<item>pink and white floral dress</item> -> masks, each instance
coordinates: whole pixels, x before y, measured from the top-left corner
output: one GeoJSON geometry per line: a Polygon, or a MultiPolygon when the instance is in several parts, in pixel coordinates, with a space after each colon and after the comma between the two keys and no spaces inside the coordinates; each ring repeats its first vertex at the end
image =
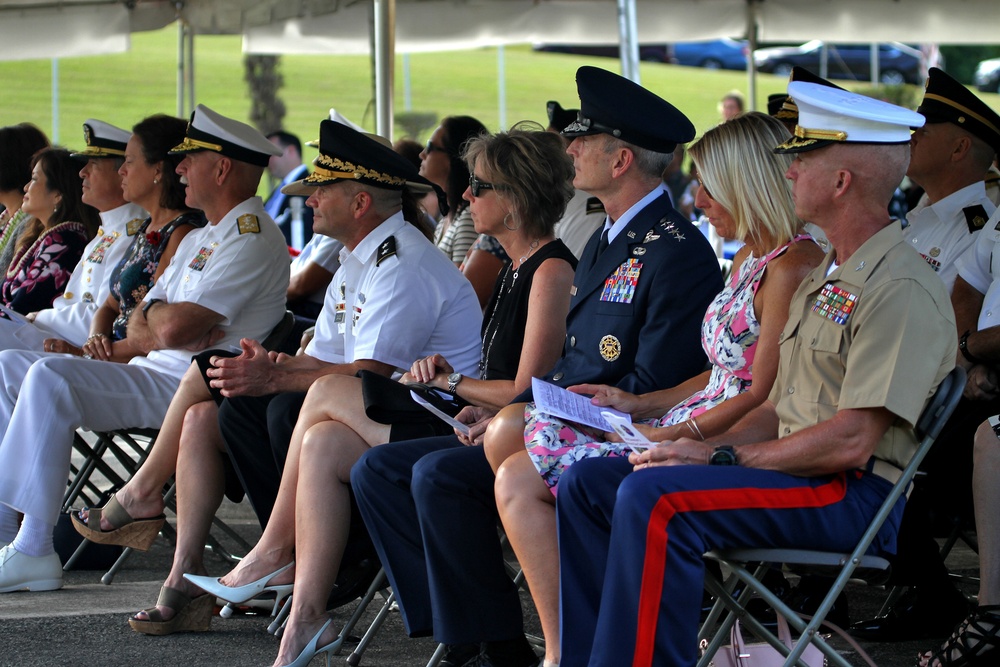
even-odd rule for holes
{"type": "MultiPolygon", "coordinates": [[[[747,390],[752,384],[752,366],[760,331],[760,325],[753,308],[753,301],[768,262],[784,253],[791,244],[806,240],[812,242],[810,235],[802,234],[762,257],[748,256],[726,286],[709,305],[702,327],[702,346],[713,367],[705,388],[679,403],[658,419],[641,419],[640,423],[661,427],[677,424],[697,416],[722,402],[747,390]]],[[[555,494],[562,472],[575,461],[586,458],[613,456],[627,456],[630,451],[625,444],[595,439],[594,434],[536,409],[533,402],[525,407],[525,440],[528,453],[545,482],[555,494]]]]}

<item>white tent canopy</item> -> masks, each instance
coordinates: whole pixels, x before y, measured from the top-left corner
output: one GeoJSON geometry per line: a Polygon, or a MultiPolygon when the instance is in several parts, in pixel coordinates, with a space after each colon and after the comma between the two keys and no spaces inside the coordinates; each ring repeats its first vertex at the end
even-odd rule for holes
{"type": "MultiPolygon", "coordinates": [[[[252,52],[369,53],[373,0],[153,0],[0,0],[0,58],[47,58],[124,51],[131,31],[157,29],[179,19],[199,34],[245,34],[245,49],[252,52]]],[[[639,40],[644,42],[685,41],[745,35],[752,19],[761,41],[813,40],[865,42],[892,40],[954,44],[1000,42],[1000,1],[986,0],[635,0],[639,40]]],[[[554,42],[615,43],[619,38],[615,0],[396,0],[396,50],[412,52],[543,41],[554,42]]]]}

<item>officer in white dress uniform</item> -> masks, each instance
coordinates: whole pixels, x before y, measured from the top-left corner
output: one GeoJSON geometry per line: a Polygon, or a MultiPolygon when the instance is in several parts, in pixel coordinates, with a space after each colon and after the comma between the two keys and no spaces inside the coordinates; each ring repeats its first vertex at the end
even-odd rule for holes
{"type": "Polygon", "coordinates": [[[10,350],[0,353],[0,527],[0,543],[12,542],[0,550],[0,592],[19,590],[51,590],[62,586],[62,570],[51,540],[68,474],[74,430],[81,427],[103,430],[132,427],[158,427],[195,349],[237,345],[241,337],[264,338],[282,318],[288,281],[287,251],[281,234],[255,193],[268,158],[277,149],[252,127],[220,115],[199,104],[191,117],[185,141],[171,152],[188,154],[176,169],[188,186],[187,205],[204,210],[210,224],[185,236],[169,266],[132,315],[128,329],[129,340],[148,353],[122,364],[58,355],[10,350]],[[26,516],[15,538],[16,512],[26,516]]]}
{"type": "MultiPolygon", "coordinates": [[[[278,491],[281,469],[291,431],[306,391],[315,379],[330,372],[353,375],[362,369],[387,376],[430,354],[443,354],[460,374],[475,373],[480,359],[481,308],[470,283],[398,210],[384,218],[376,209],[361,219],[354,219],[347,207],[365,191],[372,197],[392,197],[394,191],[418,187],[427,192],[431,187],[405,159],[375,139],[335,121],[323,120],[320,127],[320,150],[311,176],[285,187],[287,195],[309,195],[317,231],[333,236],[345,244],[340,253],[340,267],[329,286],[312,341],[300,355],[254,374],[271,378],[265,391],[239,391],[221,405],[219,422],[232,462],[262,525],[266,523],[278,491]],[[367,189],[353,196],[344,181],[367,189]]],[[[238,374],[238,360],[221,360],[219,372],[238,374]]]]}
{"type": "Polygon", "coordinates": [[[124,159],[125,147],[131,133],[98,120],[88,119],[83,126],[87,148],[71,155],[86,162],[81,171],[83,182],[83,201],[100,212],[102,224],[96,236],[85,248],[82,258],[67,283],[63,294],[54,301],[52,307],[33,314],[26,319],[19,317],[0,320],[0,349],[42,350],[45,338],[60,338],[80,347],[87,338],[93,316],[108,297],[110,275],[125,254],[136,231],[147,215],[140,207],[124,201],[118,171],[124,159]]]}
{"type": "Polygon", "coordinates": [[[297,315],[315,320],[321,311],[327,290],[333,276],[340,267],[339,255],[343,245],[340,241],[316,232],[299,254],[291,261],[291,277],[287,297],[289,309],[297,315]]]}
{"type": "Polygon", "coordinates": [[[924,126],[915,130],[911,142],[912,157],[907,174],[910,179],[925,190],[925,194],[908,215],[904,236],[941,277],[950,292],[958,272],[956,260],[969,248],[996,207],[986,194],[984,177],[1000,144],[1000,117],[965,86],[937,68],[931,68],[926,83],[925,97],[917,111],[928,120],[924,126]]]}

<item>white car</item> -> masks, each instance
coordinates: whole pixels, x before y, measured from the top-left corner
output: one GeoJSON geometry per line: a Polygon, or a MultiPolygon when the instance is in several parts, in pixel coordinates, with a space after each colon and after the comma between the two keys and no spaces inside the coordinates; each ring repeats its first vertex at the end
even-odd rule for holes
{"type": "Polygon", "coordinates": [[[982,61],[978,64],[975,76],[975,84],[980,91],[985,92],[993,92],[1000,93],[1000,57],[982,61]]]}

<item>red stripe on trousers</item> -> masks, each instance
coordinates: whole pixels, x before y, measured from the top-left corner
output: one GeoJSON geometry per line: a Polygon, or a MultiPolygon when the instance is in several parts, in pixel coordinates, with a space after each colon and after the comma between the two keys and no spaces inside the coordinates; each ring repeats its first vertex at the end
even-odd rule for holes
{"type": "Polygon", "coordinates": [[[646,548],[639,604],[636,644],[633,667],[647,667],[652,665],[654,645],[667,557],[668,537],[667,526],[677,512],[747,509],[780,509],[821,507],[840,501],[846,493],[846,474],[837,474],[828,484],[817,487],[800,487],[784,489],[758,488],[711,489],[664,494],[656,503],[647,526],[646,548]]]}

